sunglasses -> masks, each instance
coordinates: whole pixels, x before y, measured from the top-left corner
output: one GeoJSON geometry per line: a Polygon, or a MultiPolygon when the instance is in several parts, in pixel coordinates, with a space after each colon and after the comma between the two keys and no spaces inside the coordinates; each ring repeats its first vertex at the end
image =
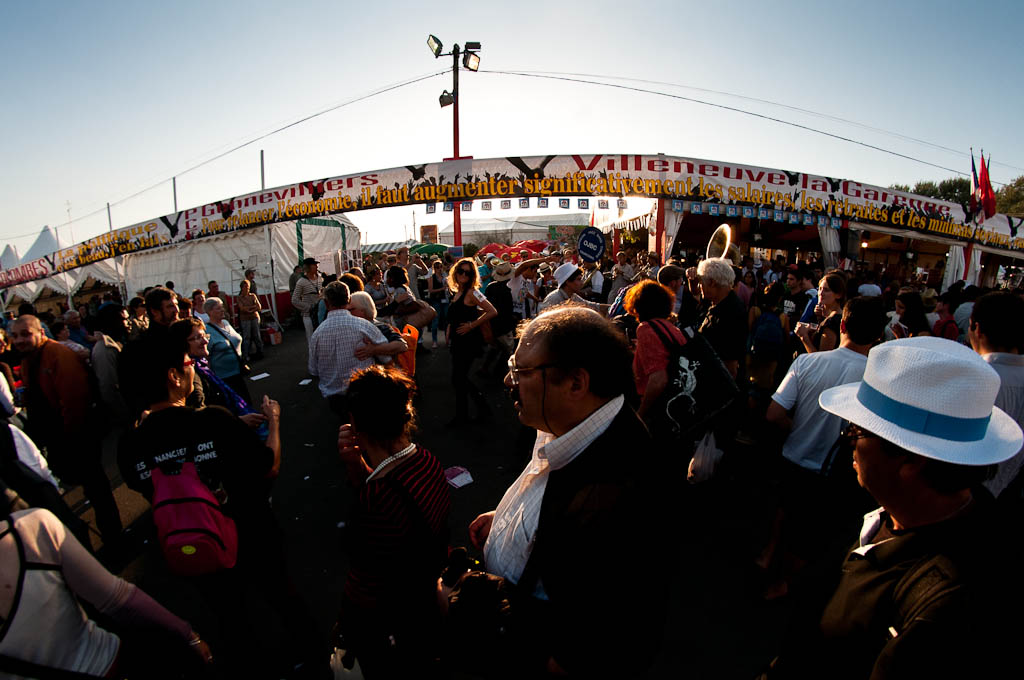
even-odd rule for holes
{"type": "Polygon", "coordinates": [[[458,268],[457,270],[456,268],[456,274],[459,275],[470,276],[472,275],[472,271],[467,269],[462,268],[458,268]]]}

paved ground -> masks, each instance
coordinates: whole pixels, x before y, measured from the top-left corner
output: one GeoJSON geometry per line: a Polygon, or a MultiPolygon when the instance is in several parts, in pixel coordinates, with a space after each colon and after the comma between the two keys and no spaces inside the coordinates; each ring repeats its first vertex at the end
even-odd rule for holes
{"type": "MultiPolygon", "coordinates": [[[[673,583],[672,612],[665,634],[665,648],[651,677],[750,678],[771,656],[787,614],[785,604],[763,604],[743,585],[751,534],[762,530],[763,518],[749,519],[765,492],[755,480],[722,488],[692,489],[682,479],[669,535],[638,558],[650,563],[650,577],[668,579],[673,583]]],[[[255,401],[267,393],[282,404],[283,461],[272,502],[287,539],[291,576],[321,630],[326,632],[333,622],[348,565],[341,522],[346,522],[353,497],[334,449],[338,424],[314,384],[299,386],[305,375],[305,338],[301,330],[287,330],[282,345],[267,348],[265,359],[254,364],[253,374],[268,373],[268,377],[249,383],[255,401]]],[[[418,441],[430,449],[445,467],[460,465],[472,472],[474,483],[452,491],[452,545],[468,545],[467,524],[480,512],[492,509],[528,459],[532,438],[516,419],[499,379],[476,380],[484,389],[495,415],[489,423],[446,429],[454,407],[449,386],[449,356],[443,345],[439,350],[419,353],[417,378],[420,385],[418,441]]],[[[205,616],[195,596],[164,571],[152,540],[146,501],[122,485],[113,460],[113,437],[106,452],[107,470],[116,488],[115,495],[132,539],[131,560],[120,573],[199,626],[205,616]]],[[[630,597],[629,583],[609,583],[606,597],[630,597]]],[[[623,452],[624,464],[643,465],[643,451],[623,452]]],[[[74,491],[67,498],[91,521],[91,513],[74,491]]],[[[628,654],[630,650],[595,650],[594,654],[628,654]]]]}

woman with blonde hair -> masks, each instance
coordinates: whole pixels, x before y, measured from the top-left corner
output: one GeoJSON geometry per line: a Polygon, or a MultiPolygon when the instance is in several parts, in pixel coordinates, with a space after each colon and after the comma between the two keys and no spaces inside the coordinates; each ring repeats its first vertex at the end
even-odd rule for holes
{"type": "Polygon", "coordinates": [[[446,332],[446,341],[452,356],[452,384],[455,394],[455,416],[448,426],[458,426],[468,421],[468,398],[472,396],[477,405],[477,419],[486,419],[491,413],[480,391],[469,379],[470,369],[474,360],[482,354],[485,343],[482,327],[498,314],[496,309],[479,290],[479,275],[472,258],[459,259],[449,272],[448,285],[452,298],[448,310],[448,326],[446,332]]]}

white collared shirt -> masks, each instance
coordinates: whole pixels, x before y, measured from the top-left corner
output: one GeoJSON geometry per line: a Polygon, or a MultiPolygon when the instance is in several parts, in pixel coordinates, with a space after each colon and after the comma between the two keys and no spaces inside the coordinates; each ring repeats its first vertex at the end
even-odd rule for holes
{"type": "Polygon", "coordinates": [[[859,537],[859,545],[852,552],[862,557],[867,555],[873,547],[892,539],[890,537],[875,543],[874,538],[882,527],[884,520],[884,508],[880,507],[864,515],[863,522],[859,537]]]}
{"type": "MultiPolygon", "coordinates": [[[[619,395],[603,405],[570,431],[557,438],[549,433],[538,431],[535,445],[531,460],[514,484],[507,490],[498,506],[484,549],[485,564],[488,571],[514,582],[519,581],[531,553],[537,531],[541,506],[550,471],[561,469],[570,463],[593,442],[606,431],[623,406],[625,397],[619,395]]],[[[536,595],[546,599],[541,586],[536,595]]]]}

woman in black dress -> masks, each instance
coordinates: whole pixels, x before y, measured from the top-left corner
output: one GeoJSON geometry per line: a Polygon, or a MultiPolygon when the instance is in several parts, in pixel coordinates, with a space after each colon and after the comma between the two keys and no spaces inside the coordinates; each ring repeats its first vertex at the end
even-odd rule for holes
{"type": "Polygon", "coordinates": [[[455,416],[448,426],[458,426],[469,420],[468,398],[472,396],[477,405],[477,419],[485,419],[490,415],[490,411],[479,389],[470,382],[469,375],[472,362],[482,354],[485,343],[483,327],[489,328],[489,321],[497,315],[495,308],[479,290],[479,279],[477,269],[471,258],[461,258],[450,270],[448,283],[452,296],[448,311],[448,326],[446,332],[446,341],[451,351],[452,365],[452,384],[455,394],[455,416]]]}

